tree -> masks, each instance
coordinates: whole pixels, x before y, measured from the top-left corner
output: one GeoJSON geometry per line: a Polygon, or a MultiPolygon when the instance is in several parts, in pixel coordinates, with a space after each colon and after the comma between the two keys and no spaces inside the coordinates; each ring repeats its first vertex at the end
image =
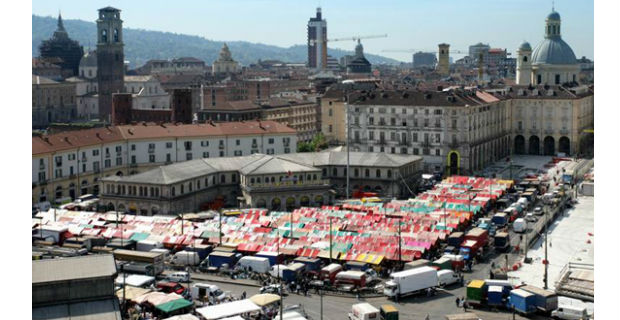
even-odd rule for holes
{"type": "Polygon", "coordinates": [[[312,149],[312,150],[317,152],[321,150],[326,149],[328,146],[327,142],[323,134],[324,133],[319,132],[313,139],[311,143],[312,149]]]}

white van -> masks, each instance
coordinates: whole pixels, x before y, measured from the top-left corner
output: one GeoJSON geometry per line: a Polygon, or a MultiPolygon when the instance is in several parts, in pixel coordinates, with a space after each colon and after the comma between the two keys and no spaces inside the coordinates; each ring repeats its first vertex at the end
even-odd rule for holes
{"type": "Polygon", "coordinates": [[[190,291],[192,299],[198,300],[206,297],[207,299],[211,297],[218,301],[222,300],[227,296],[218,286],[210,284],[202,283],[194,283],[191,287],[190,291]]]}
{"type": "Polygon", "coordinates": [[[244,256],[238,261],[238,265],[247,270],[251,272],[264,273],[269,273],[271,266],[268,258],[264,257],[244,256]]]}
{"type": "Polygon", "coordinates": [[[565,306],[560,306],[557,310],[552,311],[551,316],[556,319],[577,320],[588,320],[589,318],[586,308],[574,306],[567,305],[565,306]]]}
{"type": "Polygon", "coordinates": [[[518,233],[522,233],[526,231],[527,229],[527,222],[526,220],[522,218],[517,218],[513,223],[513,228],[514,232],[518,233]]]}
{"type": "Polygon", "coordinates": [[[458,274],[457,274],[452,270],[440,270],[437,272],[438,282],[438,286],[441,287],[447,286],[458,282],[461,280],[458,274]]]}
{"type": "Polygon", "coordinates": [[[169,281],[180,282],[185,283],[190,281],[190,275],[189,273],[184,271],[179,271],[181,272],[175,272],[171,274],[167,277],[169,281]]]}

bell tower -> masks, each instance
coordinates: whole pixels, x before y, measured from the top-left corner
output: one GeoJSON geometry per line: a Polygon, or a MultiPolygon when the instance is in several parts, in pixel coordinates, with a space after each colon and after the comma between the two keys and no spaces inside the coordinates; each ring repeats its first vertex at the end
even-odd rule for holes
{"type": "Polygon", "coordinates": [[[112,109],[112,94],[117,93],[122,93],[124,90],[124,48],[122,32],[122,21],[120,18],[120,10],[110,7],[99,9],[99,15],[96,21],[97,27],[97,67],[99,116],[101,121],[109,122],[112,109]]]}
{"type": "Polygon", "coordinates": [[[438,62],[436,68],[436,70],[440,75],[445,76],[449,76],[450,74],[449,57],[449,49],[450,45],[445,43],[442,43],[438,45],[438,62]]]}
{"type": "Polygon", "coordinates": [[[532,83],[532,67],[531,62],[532,48],[528,42],[523,42],[517,51],[517,57],[516,84],[521,85],[528,85],[532,83]]]}

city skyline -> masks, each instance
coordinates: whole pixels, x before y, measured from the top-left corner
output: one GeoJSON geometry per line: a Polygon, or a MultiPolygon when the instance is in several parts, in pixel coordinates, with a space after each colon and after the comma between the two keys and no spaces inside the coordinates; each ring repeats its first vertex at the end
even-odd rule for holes
{"type": "MultiPolygon", "coordinates": [[[[65,19],[95,21],[97,9],[110,5],[122,10],[124,27],[196,35],[219,41],[245,41],[286,47],[306,43],[306,21],[315,14],[316,7],[320,5],[328,25],[328,38],[333,38],[362,35],[388,34],[388,38],[362,41],[366,52],[410,63],[412,52],[386,52],[382,50],[408,50],[435,51],[438,43],[445,42],[450,44],[452,50],[466,51],[470,45],[480,42],[488,43],[493,47],[505,48],[514,55],[519,44],[525,40],[536,46],[544,37],[544,19],[551,10],[552,2],[529,0],[492,1],[483,0],[465,4],[457,1],[417,1],[413,3],[401,1],[387,1],[378,6],[368,1],[358,1],[354,7],[347,1],[317,1],[289,2],[280,0],[215,2],[209,1],[194,9],[186,10],[197,2],[185,1],[188,5],[168,8],[164,2],[149,2],[148,7],[141,2],[103,1],[82,2],[78,1],[36,1],[32,2],[32,14],[57,17],[59,10],[65,19]],[[231,13],[229,19],[203,19],[210,16],[211,11],[231,13]],[[357,19],[364,22],[355,24],[356,31],[351,31],[349,19],[357,19]],[[428,10],[432,13],[441,12],[446,18],[436,19],[434,14],[428,15],[428,10]],[[484,18],[471,18],[479,12],[484,18]],[[175,19],[183,17],[182,23],[175,19]],[[397,21],[391,24],[383,21],[397,21]],[[488,24],[498,26],[492,28],[488,24]]],[[[562,37],[574,50],[577,57],[585,56],[593,60],[593,3],[589,1],[563,1],[555,3],[555,9],[562,17],[562,37]]],[[[330,42],[329,47],[352,51],[355,45],[354,41],[330,42]]],[[[458,59],[464,55],[453,54],[458,59]]]]}

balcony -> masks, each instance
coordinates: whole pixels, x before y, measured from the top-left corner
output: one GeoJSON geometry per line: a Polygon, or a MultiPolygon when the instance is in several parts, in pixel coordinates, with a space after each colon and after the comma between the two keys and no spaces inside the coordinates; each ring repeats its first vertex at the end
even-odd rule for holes
{"type": "Polygon", "coordinates": [[[257,147],[257,143],[253,143],[251,146],[252,148],[256,149],[257,147]]]}
{"type": "Polygon", "coordinates": [[[152,149],[149,148],[148,151],[149,154],[151,154],[155,152],[155,149],[154,148],[152,149]]]}

